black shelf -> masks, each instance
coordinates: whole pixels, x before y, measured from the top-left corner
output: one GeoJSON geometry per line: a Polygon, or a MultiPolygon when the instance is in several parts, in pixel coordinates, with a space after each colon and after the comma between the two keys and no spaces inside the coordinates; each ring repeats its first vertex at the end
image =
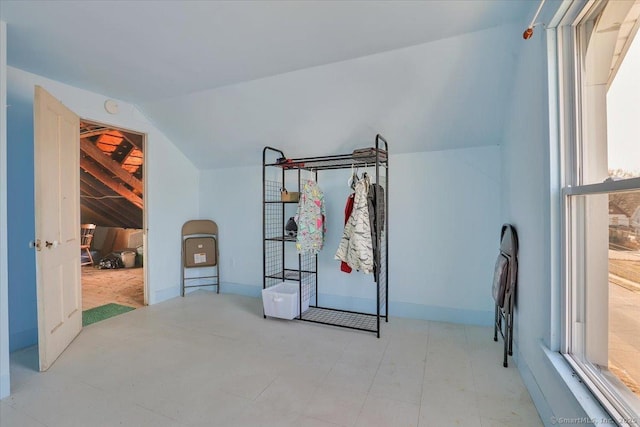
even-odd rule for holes
{"type": "Polygon", "coordinates": [[[263,148],[263,290],[286,280],[298,282],[300,303],[301,308],[304,301],[309,301],[310,308],[298,316],[299,320],[370,332],[380,335],[380,319],[388,320],[388,223],[389,189],[388,143],[382,136],[376,135],[374,146],[347,154],[315,157],[287,158],[283,151],[270,147],[263,148]],[[377,268],[373,275],[376,288],[376,313],[365,313],[318,306],[318,254],[305,253],[297,255],[297,269],[287,268],[295,265],[290,252],[294,248],[286,242],[296,242],[296,237],[283,236],[287,218],[285,204],[297,204],[299,201],[281,201],[281,190],[286,183],[289,190],[300,191],[302,182],[306,179],[317,180],[319,170],[344,169],[354,166],[375,168],[372,179],[384,189],[384,210],[375,213],[386,220],[377,222],[374,257],[377,268]],[[289,188],[295,179],[297,183],[297,189],[289,188]]]}
{"type": "Polygon", "coordinates": [[[273,237],[265,238],[265,240],[270,241],[278,241],[283,242],[281,241],[290,242],[296,242],[296,237],[278,236],[277,237],[273,237]]]}
{"type": "Polygon", "coordinates": [[[331,308],[317,307],[311,307],[302,314],[302,320],[316,323],[327,324],[340,327],[365,331],[370,332],[378,332],[377,314],[371,314],[341,310],[331,308]]]}
{"type": "Polygon", "coordinates": [[[355,156],[352,154],[346,154],[330,156],[296,158],[290,159],[290,162],[284,163],[269,163],[264,166],[273,166],[289,170],[305,169],[308,170],[321,170],[334,169],[349,168],[354,165],[357,166],[375,166],[376,164],[383,167],[388,167],[387,154],[385,150],[379,150],[378,155],[360,156],[355,156]]]}
{"type": "Polygon", "coordinates": [[[301,275],[304,278],[308,277],[308,275],[314,275],[317,273],[314,271],[308,271],[295,269],[285,269],[284,273],[281,271],[275,274],[267,274],[266,277],[274,279],[285,280],[300,281],[301,275]]]}

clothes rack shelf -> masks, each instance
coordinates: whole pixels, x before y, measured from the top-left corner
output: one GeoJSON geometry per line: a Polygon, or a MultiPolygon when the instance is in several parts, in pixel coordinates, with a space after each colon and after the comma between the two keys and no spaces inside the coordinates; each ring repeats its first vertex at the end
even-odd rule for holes
{"type": "MultiPolygon", "coordinates": [[[[376,135],[374,146],[367,150],[347,154],[287,159],[282,150],[266,146],[263,150],[263,290],[284,281],[298,282],[299,307],[303,307],[303,301],[309,301],[309,309],[297,314],[296,319],[311,322],[371,332],[380,337],[380,319],[388,320],[388,189],[389,179],[388,142],[380,135],[376,135]],[[303,179],[318,180],[318,171],[340,169],[348,169],[355,167],[375,168],[375,182],[383,188],[384,203],[377,203],[375,215],[384,221],[376,221],[376,229],[373,256],[376,267],[374,273],[376,309],[373,313],[346,310],[318,305],[318,255],[306,253],[296,254],[295,237],[285,235],[285,225],[291,210],[286,207],[299,202],[281,199],[281,192],[283,188],[300,190],[303,179]]],[[[323,250],[331,250],[336,248],[326,248],[323,250]]]]}

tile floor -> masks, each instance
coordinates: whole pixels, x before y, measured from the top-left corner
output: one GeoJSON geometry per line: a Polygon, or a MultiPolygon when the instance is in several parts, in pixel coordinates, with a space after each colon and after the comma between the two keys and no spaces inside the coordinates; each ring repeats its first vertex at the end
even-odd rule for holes
{"type": "Polygon", "coordinates": [[[491,328],[394,318],[383,326],[381,339],[372,334],[297,321],[263,319],[260,299],[201,291],[87,326],[47,373],[36,373],[37,353],[34,348],[14,353],[11,362],[12,395],[0,402],[0,426],[58,426],[348,426],[541,426],[539,417],[515,367],[502,368],[501,343],[493,343],[491,328]]]}

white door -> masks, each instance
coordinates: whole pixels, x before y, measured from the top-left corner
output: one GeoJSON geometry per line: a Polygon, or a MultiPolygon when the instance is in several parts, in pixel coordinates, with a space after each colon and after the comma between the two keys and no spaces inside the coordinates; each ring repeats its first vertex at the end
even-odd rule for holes
{"type": "Polygon", "coordinates": [[[36,258],[39,362],[41,372],[47,370],[82,329],[82,316],[80,258],[79,143],[79,117],[38,85],[35,89],[34,112],[35,204],[36,258]]]}

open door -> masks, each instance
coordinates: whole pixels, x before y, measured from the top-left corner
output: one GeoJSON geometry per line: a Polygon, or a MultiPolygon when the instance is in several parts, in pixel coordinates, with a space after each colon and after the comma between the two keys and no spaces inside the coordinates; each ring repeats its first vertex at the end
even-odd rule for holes
{"type": "Polygon", "coordinates": [[[79,149],[79,117],[42,88],[36,85],[34,102],[35,210],[37,297],[39,361],[40,371],[46,371],[82,329],[82,316],[80,262],[79,149]]]}

